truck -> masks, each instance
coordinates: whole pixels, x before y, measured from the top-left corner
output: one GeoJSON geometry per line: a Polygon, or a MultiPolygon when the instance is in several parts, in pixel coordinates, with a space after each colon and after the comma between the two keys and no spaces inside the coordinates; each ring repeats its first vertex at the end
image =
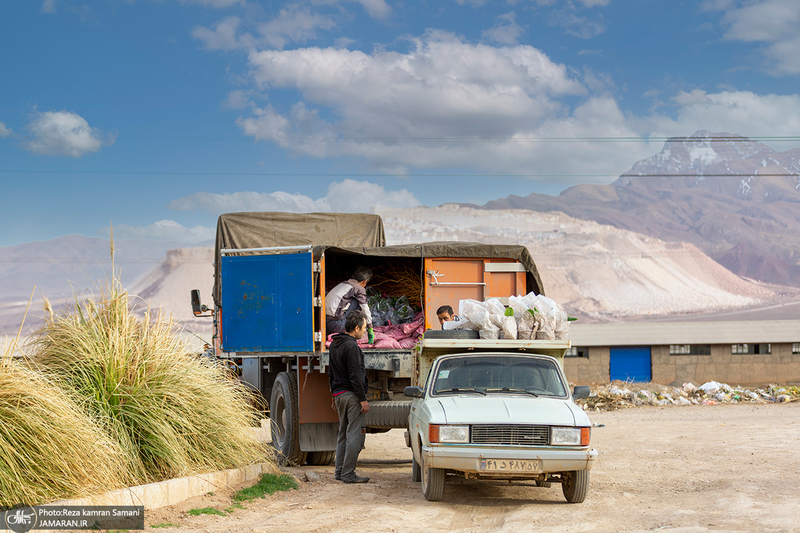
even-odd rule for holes
{"type": "Polygon", "coordinates": [[[438,325],[436,311],[442,305],[457,306],[461,299],[483,300],[533,292],[545,294],[536,265],[525,246],[458,242],[430,242],[387,246],[381,216],[371,214],[258,212],[221,214],[217,224],[212,308],[203,304],[198,290],[191,291],[193,314],[213,319],[213,334],[208,355],[232,365],[245,383],[263,396],[268,406],[273,445],[283,463],[322,465],[333,462],[339,418],[332,405],[327,373],[328,365],[325,296],[340,281],[347,280],[358,265],[373,269],[372,288],[390,297],[405,296],[420,314],[426,333],[414,347],[399,349],[364,348],[370,406],[366,422],[366,432],[384,432],[396,427],[408,429],[413,397],[406,395],[407,387],[422,387],[434,354],[491,351],[531,352],[539,350],[561,358],[570,344],[566,341],[505,341],[459,338],[476,332],[433,330],[438,325]]]}

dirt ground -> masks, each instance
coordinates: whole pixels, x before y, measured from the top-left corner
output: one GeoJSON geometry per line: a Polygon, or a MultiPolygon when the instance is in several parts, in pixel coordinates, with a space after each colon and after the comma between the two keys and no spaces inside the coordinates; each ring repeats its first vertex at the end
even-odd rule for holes
{"type": "Polygon", "coordinates": [[[668,531],[684,533],[714,531],[743,532],[800,531],[800,404],[645,407],[613,412],[589,413],[593,423],[592,444],[600,453],[591,475],[589,495],[583,504],[566,504],[559,485],[543,489],[526,482],[487,482],[448,478],[442,502],[426,502],[419,484],[411,481],[410,450],[405,447],[402,429],[367,437],[366,449],[361,454],[358,472],[372,478],[366,485],[345,485],[333,480],[333,467],[306,467],[286,469],[302,481],[307,470],[319,474],[319,482],[300,482],[300,488],[247,503],[227,516],[188,516],[187,510],[206,507],[230,508],[232,491],[221,490],[174,507],[146,512],[146,527],[172,525],[162,531],[203,532],[399,532],[428,530],[458,532],[511,531],[564,532],[668,531]]]}

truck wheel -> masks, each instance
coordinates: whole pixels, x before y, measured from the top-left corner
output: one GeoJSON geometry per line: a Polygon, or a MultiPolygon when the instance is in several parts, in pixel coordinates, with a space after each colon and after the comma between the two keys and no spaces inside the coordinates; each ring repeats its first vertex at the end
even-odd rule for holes
{"type": "Polygon", "coordinates": [[[477,331],[465,329],[447,330],[434,330],[430,329],[425,331],[424,338],[429,339],[479,339],[479,332],[477,331]]]}
{"type": "Polygon", "coordinates": [[[588,492],[589,476],[589,471],[577,471],[567,472],[562,474],[562,488],[564,496],[569,503],[582,503],[585,499],[588,492]]]}
{"type": "Polygon", "coordinates": [[[443,469],[429,467],[425,464],[425,460],[423,455],[421,467],[421,480],[423,493],[427,501],[440,501],[443,495],[445,480],[445,470],[443,469]]]}
{"type": "Polygon", "coordinates": [[[335,458],[335,451],[315,451],[313,452],[307,452],[307,457],[306,462],[310,465],[328,465],[332,464],[335,458]]]}
{"type": "Polygon", "coordinates": [[[412,457],[412,482],[421,482],[421,469],[419,463],[412,457]]]}
{"type": "Polygon", "coordinates": [[[296,375],[292,373],[282,372],[277,375],[273,385],[270,403],[270,414],[272,443],[278,453],[278,460],[283,465],[289,464],[302,465],[306,459],[306,453],[300,450],[299,439],[299,417],[298,388],[296,375]]]}

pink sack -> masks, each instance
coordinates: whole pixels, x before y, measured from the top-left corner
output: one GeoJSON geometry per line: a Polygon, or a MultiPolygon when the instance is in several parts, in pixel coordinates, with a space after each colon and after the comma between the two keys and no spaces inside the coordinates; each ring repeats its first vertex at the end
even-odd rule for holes
{"type": "Polygon", "coordinates": [[[399,346],[403,349],[410,349],[414,347],[416,345],[417,341],[416,339],[409,337],[405,337],[407,338],[400,339],[398,342],[399,346]]]}
{"type": "Polygon", "coordinates": [[[394,339],[388,337],[378,341],[374,344],[374,348],[387,349],[400,349],[401,345],[394,339]]]}

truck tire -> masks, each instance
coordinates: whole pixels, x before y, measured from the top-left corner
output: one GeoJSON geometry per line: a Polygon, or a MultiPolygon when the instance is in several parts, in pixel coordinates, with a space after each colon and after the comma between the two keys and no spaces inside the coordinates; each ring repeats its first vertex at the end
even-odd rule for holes
{"type": "Polygon", "coordinates": [[[455,330],[427,330],[424,334],[424,338],[429,339],[479,339],[479,332],[477,331],[465,329],[457,329],[455,330]]]}
{"type": "Polygon", "coordinates": [[[366,413],[365,422],[366,427],[379,428],[407,428],[411,406],[411,401],[373,401],[369,403],[369,411],[366,413]]]}
{"type": "Polygon", "coordinates": [[[562,490],[566,500],[570,503],[582,503],[585,499],[588,492],[589,476],[589,471],[575,471],[562,473],[562,490]]]}
{"type": "Polygon", "coordinates": [[[270,403],[271,436],[273,445],[278,453],[278,462],[283,465],[302,465],[306,459],[306,453],[300,450],[299,439],[299,412],[297,379],[294,373],[281,372],[277,375],[272,388],[270,403]]]}
{"type": "Polygon", "coordinates": [[[306,462],[310,465],[328,465],[332,464],[335,458],[335,451],[314,451],[312,452],[307,452],[307,457],[306,462]]]}
{"type": "Polygon", "coordinates": [[[445,470],[443,469],[428,467],[425,463],[425,459],[422,455],[421,474],[422,491],[427,501],[439,501],[443,496],[445,480],[445,470]]]}

